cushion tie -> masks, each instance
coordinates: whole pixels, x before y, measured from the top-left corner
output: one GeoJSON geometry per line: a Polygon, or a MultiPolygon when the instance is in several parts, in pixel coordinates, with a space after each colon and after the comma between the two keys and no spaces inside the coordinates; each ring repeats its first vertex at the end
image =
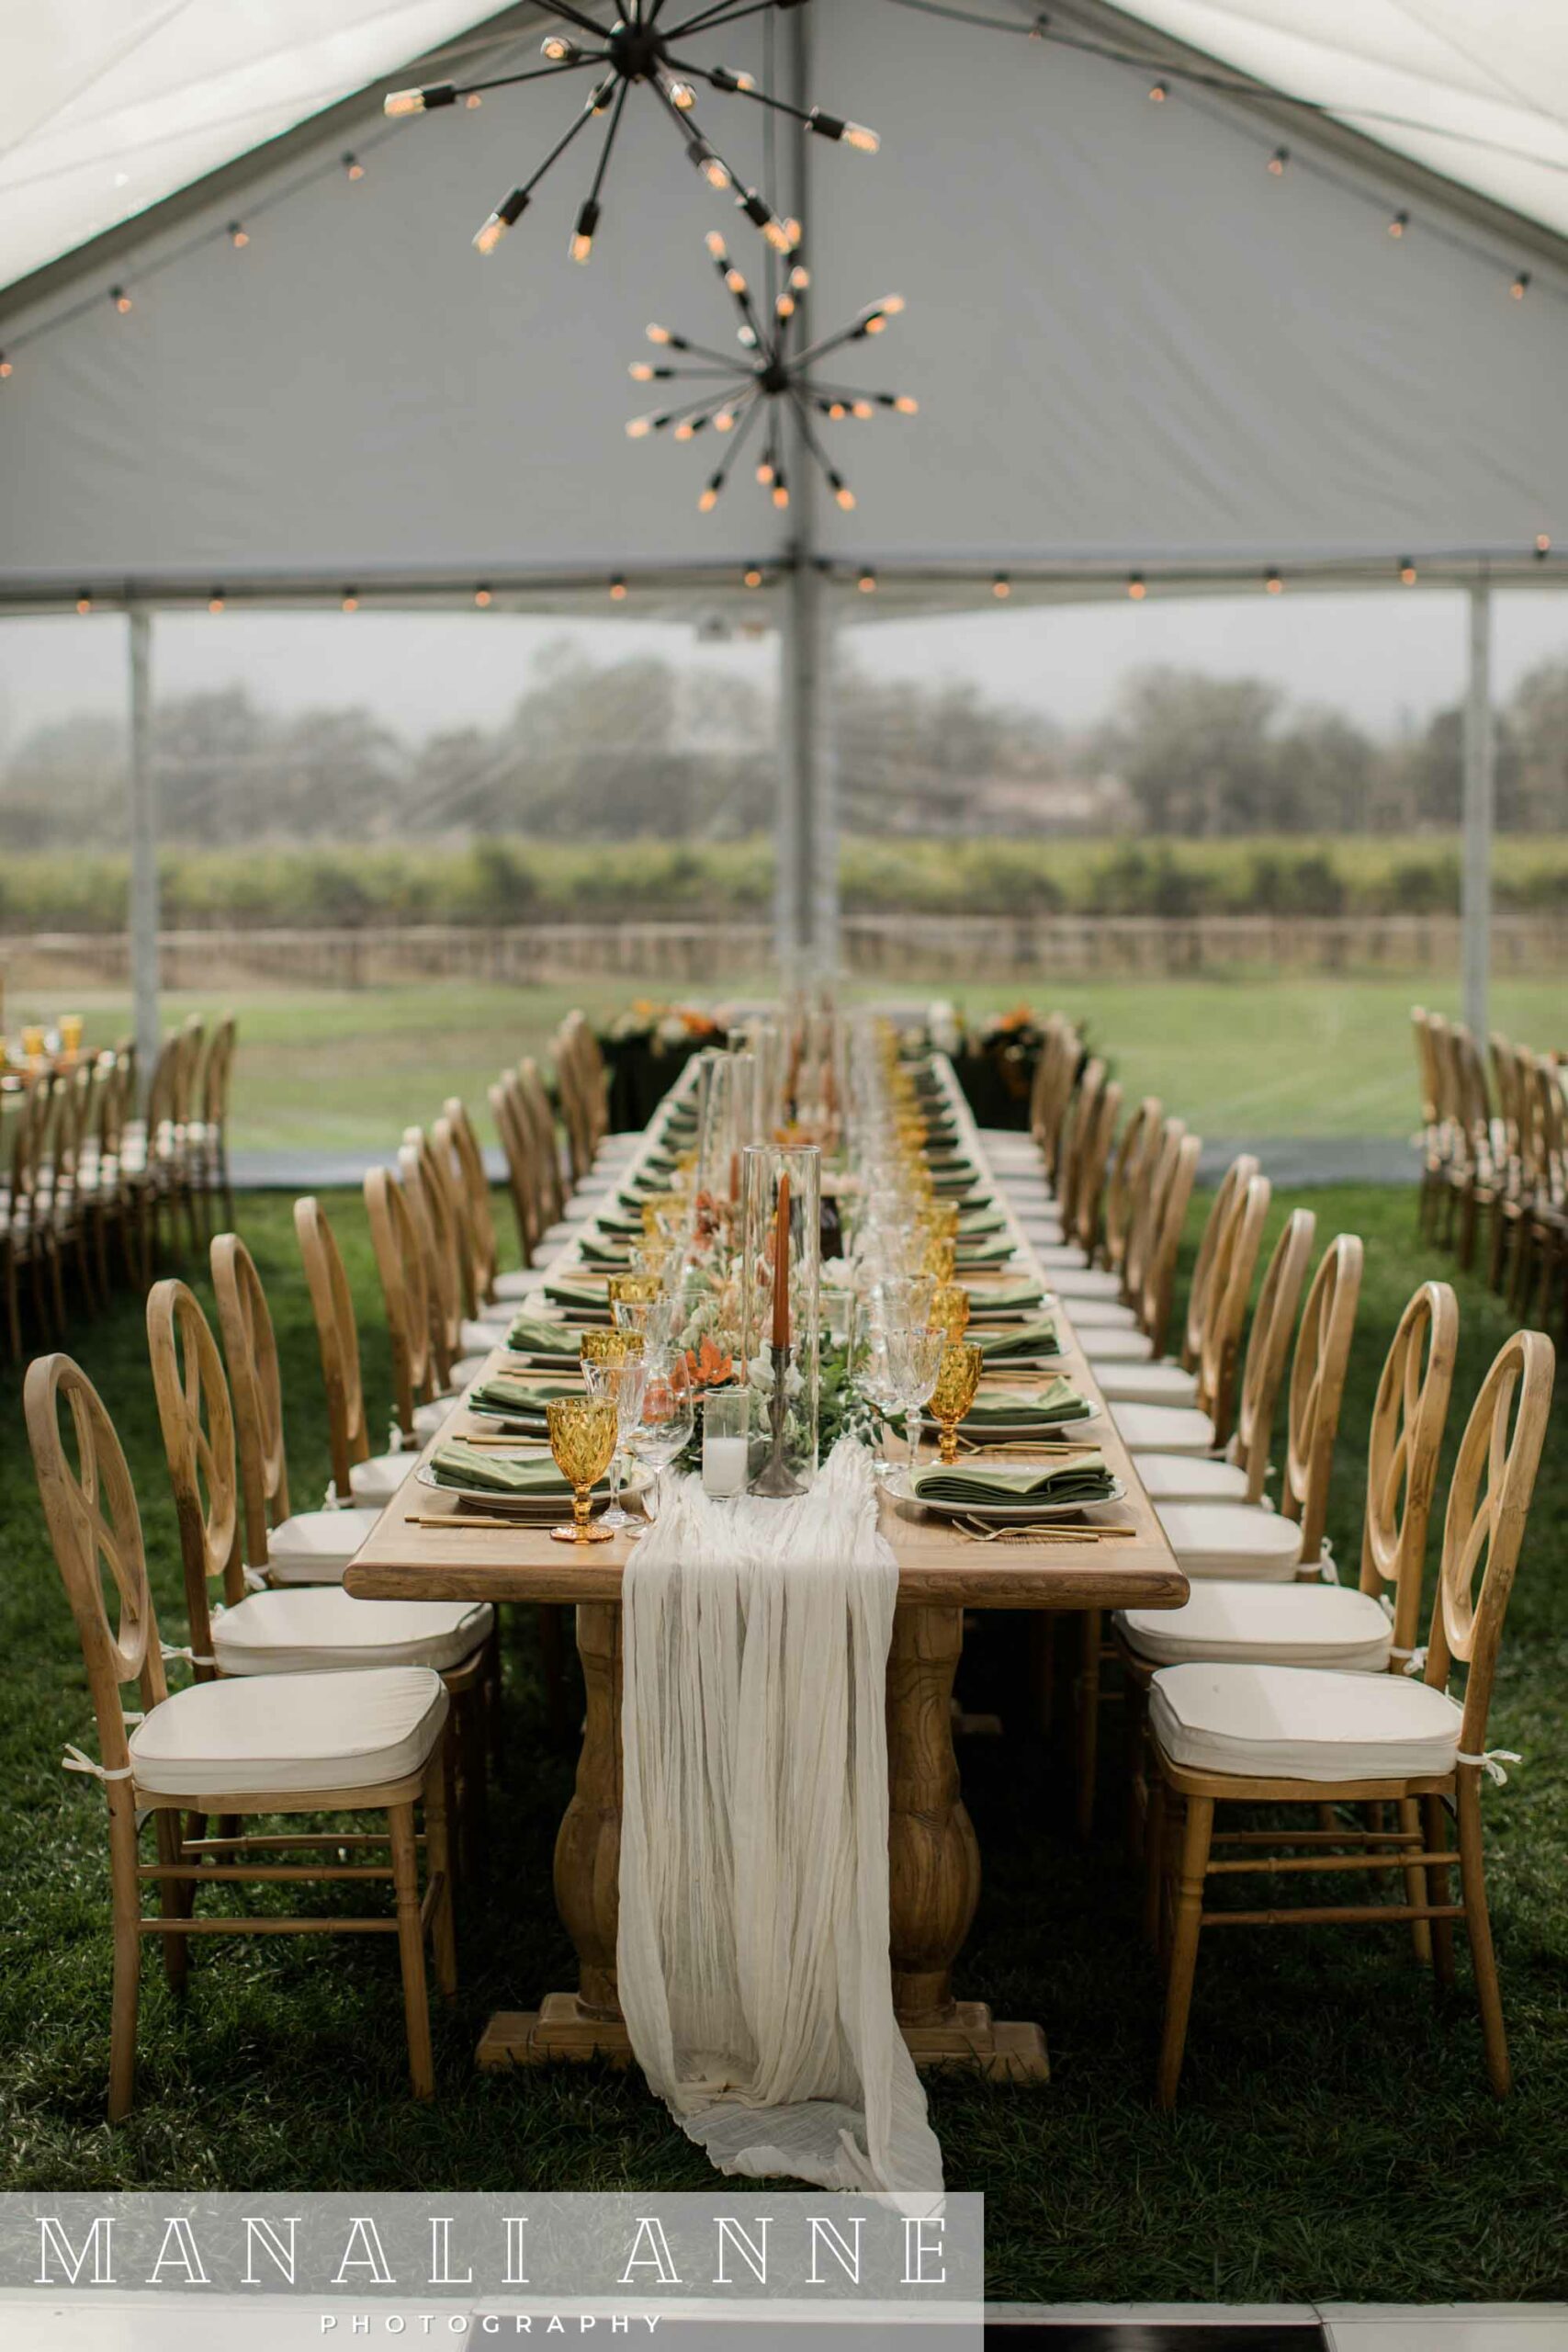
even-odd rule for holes
{"type": "Polygon", "coordinates": [[[195,1653],[189,1645],[176,1646],[160,1643],[161,1654],[165,1662],[184,1661],[195,1666],[206,1666],[216,1667],[218,1662],[215,1657],[195,1653]]]}
{"type": "Polygon", "coordinates": [[[404,1432],[399,1421],[394,1418],[389,1424],[387,1452],[393,1453],[399,1453],[405,1450],[406,1441],[404,1432]]]}
{"type": "Polygon", "coordinates": [[[1456,1762],[1479,1766],[1493,1782],[1499,1787],[1506,1785],[1509,1777],[1504,1768],[1505,1763],[1519,1764],[1523,1759],[1519,1752],[1505,1750],[1490,1750],[1476,1755],[1456,1750],[1456,1762]]]}
{"type": "Polygon", "coordinates": [[[257,1593],[271,1589],[265,1572],[243,1565],[242,1573],[246,1593],[257,1593]]]}
{"type": "Polygon", "coordinates": [[[1420,1645],[1413,1649],[1405,1649],[1393,1645],[1390,1651],[1391,1660],[1401,1662],[1402,1672],[1406,1676],[1415,1679],[1424,1676],[1428,1654],[1427,1645],[1420,1645]]]}
{"type": "Polygon", "coordinates": [[[67,1742],[62,1760],[62,1769],[96,1778],[104,1783],[130,1781],[133,1776],[133,1767],[107,1768],[89,1758],[76,1746],[67,1742]]]}
{"type": "Polygon", "coordinates": [[[1320,1539],[1319,1555],[1316,1564],[1319,1573],[1320,1581],[1337,1586],[1340,1581],[1337,1564],[1334,1561],[1332,1541],[1325,1532],[1320,1539]]]}

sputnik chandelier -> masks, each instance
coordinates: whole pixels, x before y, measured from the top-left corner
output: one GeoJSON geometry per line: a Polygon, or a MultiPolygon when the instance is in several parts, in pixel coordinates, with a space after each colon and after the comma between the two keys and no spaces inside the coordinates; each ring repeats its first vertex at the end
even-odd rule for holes
{"type": "Polygon", "coordinates": [[[880,144],[875,131],[816,107],[802,108],[761,90],[752,74],[678,56],[673,48],[685,35],[705,37],[742,17],[803,5],[802,1],[709,0],[674,23],[660,22],[666,0],[632,0],[628,13],[606,26],[583,8],[555,0],[554,13],[582,38],[554,30],[542,40],[545,66],[466,85],[442,84],[391,93],[383,102],[386,115],[398,119],[466,102],[471,106],[489,91],[600,69],[582,109],[530,177],[509,192],[472,239],[480,254],[491,254],[527,208],[538,185],[591,122],[609,116],[590,191],[578,210],[569,252],[579,264],[591,258],[607,168],[630,93],[639,85],[649,88],[677,130],[691,163],[713,188],[733,192],[736,205],[776,253],[788,254],[800,243],[800,223],[779,216],[755,187],[750,187],[705,136],[695,120],[696,83],[718,93],[745,96],[771,111],[790,117],[818,136],[874,153],[880,144]]]}
{"type": "Polygon", "coordinates": [[[681,364],[636,362],[629,370],[634,382],[700,381],[705,389],[689,398],[675,393],[673,406],[634,418],[626,430],[636,440],[667,430],[676,441],[689,441],[705,430],[731,436],[722,462],[708,479],[697,502],[702,512],[712,512],[758,419],[766,419],[754,475],[780,510],[790,504],[784,421],[793,413],[804,448],[819,466],[840,508],[854,508],[854,495],[822,447],[814,419],[869,421],[880,409],[913,416],[919,403],[910,396],[818,382],[812,370],[830,352],[876,335],[905,308],[903,296],[893,294],[864,309],[849,326],[797,349],[798,297],[809,283],[807,269],[796,259],[773,301],[759,303],[717,231],[707,236],[708,252],[739,314],[738,339],[750,357],[744,362],[653,323],[645,332],[654,346],[681,355],[681,364]]]}

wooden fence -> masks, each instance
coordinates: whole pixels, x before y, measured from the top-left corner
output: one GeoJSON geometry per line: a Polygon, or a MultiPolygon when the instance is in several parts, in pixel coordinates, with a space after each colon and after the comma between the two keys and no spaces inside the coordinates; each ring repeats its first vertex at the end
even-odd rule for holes
{"type": "MultiPolygon", "coordinates": [[[[1315,973],[1453,974],[1460,967],[1460,924],[1453,915],[1281,916],[1207,914],[1190,918],[1077,914],[941,916],[852,914],[843,919],[844,964],[854,973],[949,989],[966,980],[1031,976],[1186,978],[1236,968],[1315,973]]],[[[162,978],[167,989],[196,990],[254,983],[355,989],[423,979],[517,985],[585,978],[678,987],[709,986],[763,974],[771,963],[771,938],[764,920],[673,922],[304,930],[186,930],[161,934],[162,978]]],[[[0,963],[10,987],[129,985],[129,941],[124,933],[39,933],[0,937],[0,963]]],[[[1493,963],[1497,973],[1537,974],[1568,971],[1568,908],[1494,918],[1493,963]]]]}

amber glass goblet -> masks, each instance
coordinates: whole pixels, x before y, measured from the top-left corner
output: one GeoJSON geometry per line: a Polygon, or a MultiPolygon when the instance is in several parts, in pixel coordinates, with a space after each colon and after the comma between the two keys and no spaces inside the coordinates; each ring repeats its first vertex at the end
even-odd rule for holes
{"type": "Polygon", "coordinates": [[[943,1349],[928,1408],[940,1424],[940,1461],[949,1465],[957,1460],[958,1426],[973,1407],[984,1364],[984,1353],[979,1346],[965,1341],[949,1342],[943,1349]]]}
{"type": "Polygon", "coordinates": [[[618,1442],[618,1412],[614,1401],[583,1396],[552,1399],[547,1408],[550,1447],[556,1464],[573,1487],[572,1523],[551,1529],[552,1540],[581,1545],[612,1539],[612,1532],[592,1522],[592,1489],[609,1466],[618,1442]]]}
{"type": "Polygon", "coordinates": [[[931,1324],[943,1331],[949,1340],[955,1342],[963,1340],[970,1320],[972,1306],[970,1294],[963,1284],[954,1282],[938,1284],[933,1291],[929,1318],[931,1324]]]}

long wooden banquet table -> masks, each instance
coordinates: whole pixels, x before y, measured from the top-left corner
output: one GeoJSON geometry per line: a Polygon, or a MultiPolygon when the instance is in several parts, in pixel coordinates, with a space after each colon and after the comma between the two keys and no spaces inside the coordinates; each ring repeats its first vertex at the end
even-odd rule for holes
{"type": "MultiPolygon", "coordinates": [[[[979,1848],[963,1800],[953,1742],[952,1697],[968,1610],[1066,1612],[1181,1605],[1190,1590],[1110,1415],[1104,1408],[1091,1438],[1126,1489],[1115,1515],[1134,1531],[1116,1541],[976,1543],[942,1520],[903,1513],[885,1493],[881,1521],[901,1574],[886,1679],[890,1814],[890,1950],[896,2015],[919,2064],[973,2064],[999,2077],[1039,2081],[1049,2074],[1044,2036],[1039,2023],[995,2021],[985,2000],[954,1996],[952,1973],[975,1915],[981,1883],[979,1848]]],[[[572,1604],[587,1701],[575,1788],[558,1831],[553,1873],[558,1912],[579,1955],[578,1990],[546,1994],[536,2009],[497,2012],[480,2035],[477,2063],[500,2067],[599,2055],[626,2063],[632,2055],[615,1989],[621,1804],[621,1579],[633,1540],[623,1536],[577,1554],[537,1525],[491,1529],[411,1476],[392,1499],[344,1579],[358,1597],[572,1604]]],[[[1090,1367],[1059,1303],[1055,1305],[1064,1372],[1077,1389],[1103,1406],[1090,1367]]],[[[987,1159],[950,1067],[939,1063],[964,1149],[987,1177],[987,1159]]],[[[1018,1256],[1009,1277],[1044,1272],[999,1190],[1018,1256]]],[[[660,1137],[661,1112],[617,1182],[628,1183],[660,1137]]],[[[460,1406],[437,1440],[476,1433],[484,1427],[460,1406]]],[[[513,1361],[498,1350],[481,1377],[513,1361]]]]}

